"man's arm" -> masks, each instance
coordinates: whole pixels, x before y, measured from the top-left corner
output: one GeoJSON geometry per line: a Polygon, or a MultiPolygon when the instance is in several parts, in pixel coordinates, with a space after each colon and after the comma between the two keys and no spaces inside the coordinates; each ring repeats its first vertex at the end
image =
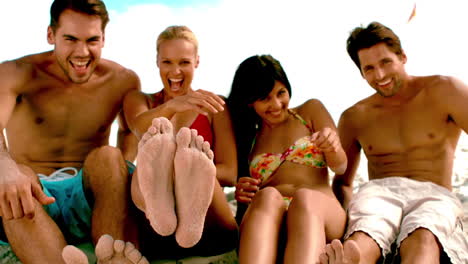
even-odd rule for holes
{"type": "Polygon", "coordinates": [[[359,166],[360,156],[360,152],[361,148],[359,143],[356,137],[356,128],[352,124],[352,114],[349,109],[342,114],[338,126],[338,131],[340,138],[342,146],[346,154],[348,163],[347,164],[347,168],[344,174],[336,174],[334,177],[332,187],[335,194],[337,198],[340,202],[344,208],[347,208],[353,194],[353,181],[357,170],[359,166]]]}
{"type": "Polygon", "coordinates": [[[0,215],[3,220],[18,219],[25,217],[33,218],[35,211],[35,206],[33,197],[43,205],[53,203],[55,199],[44,194],[39,183],[24,173],[17,164],[11,157],[8,151],[5,139],[3,132],[6,127],[16,105],[16,98],[22,93],[22,89],[32,78],[31,67],[26,65],[22,65],[16,62],[5,62],[0,65],[0,167],[0,215]]]}
{"type": "Polygon", "coordinates": [[[445,104],[445,106],[448,110],[449,115],[460,128],[466,133],[468,133],[468,109],[466,106],[468,102],[468,86],[461,81],[452,77],[442,77],[447,85],[441,85],[440,89],[437,89],[437,94],[434,95],[440,102],[445,104]]]}

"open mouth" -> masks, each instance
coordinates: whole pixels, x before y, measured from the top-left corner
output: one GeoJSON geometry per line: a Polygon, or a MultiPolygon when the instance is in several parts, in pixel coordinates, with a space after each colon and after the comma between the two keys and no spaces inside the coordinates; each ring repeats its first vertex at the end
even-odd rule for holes
{"type": "Polygon", "coordinates": [[[171,78],[169,79],[168,80],[169,86],[172,91],[178,91],[180,90],[182,86],[184,81],[182,80],[184,79],[179,79],[171,78]]]}
{"type": "Polygon", "coordinates": [[[76,72],[76,73],[81,74],[85,74],[87,71],[89,64],[90,66],[91,60],[80,61],[74,60],[76,61],[71,61],[69,62],[72,67],[76,72]]]}
{"type": "Polygon", "coordinates": [[[383,87],[389,85],[392,81],[392,80],[390,77],[389,79],[385,79],[387,80],[377,82],[377,85],[383,87]]]}

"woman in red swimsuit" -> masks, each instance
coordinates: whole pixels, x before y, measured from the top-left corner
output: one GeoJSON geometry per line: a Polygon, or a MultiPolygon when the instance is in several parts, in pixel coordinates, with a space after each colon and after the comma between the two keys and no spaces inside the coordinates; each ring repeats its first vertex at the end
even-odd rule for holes
{"type": "Polygon", "coordinates": [[[278,61],[269,55],[251,57],[242,62],[236,71],[228,100],[236,137],[240,174],[251,176],[240,178],[236,187],[236,198],[239,203],[249,204],[241,223],[241,234],[239,252],[239,260],[241,264],[252,263],[316,263],[327,242],[342,237],[344,231],[346,218],[345,212],[334,195],[329,183],[328,167],[337,174],[345,172],[347,161],[346,156],[341,146],[334,122],[320,100],[312,99],[295,108],[289,108],[291,88],[285,72],[278,61]]]}
{"type": "MultiPolygon", "coordinates": [[[[164,88],[160,91],[150,95],[137,91],[130,92],[124,99],[124,112],[130,128],[139,140],[137,171],[132,179],[132,198],[136,206],[144,212],[155,232],[151,232],[154,240],[141,243],[143,247],[147,246],[160,257],[180,258],[191,255],[216,255],[231,250],[237,246],[237,226],[221,186],[232,186],[236,183],[237,171],[236,151],[230,118],[222,98],[208,91],[192,89],[192,82],[195,70],[199,63],[197,39],[191,30],[184,26],[171,26],[164,30],[157,39],[157,64],[164,88]]],[[[144,252],[147,257],[151,253],[144,252]]]]}

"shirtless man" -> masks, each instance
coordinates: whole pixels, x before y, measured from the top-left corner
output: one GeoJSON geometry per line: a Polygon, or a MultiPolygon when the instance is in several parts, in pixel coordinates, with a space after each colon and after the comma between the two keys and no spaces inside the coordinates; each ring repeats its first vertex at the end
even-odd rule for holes
{"type": "MultiPolygon", "coordinates": [[[[51,7],[51,21],[47,31],[48,42],[54,46],[54,50],[24,57],[0,64],[0,128],[2,132],[0,139],[0,214],[7,239],[15,253],[23,263],[64,263],[61,250],[69,243],[81,243],[90,237],[94,243],[104,234],[109,234],[118,239],[136,241],[135,232],[126,228],[131,221],[129,214],[129,176],[125,160],[134,160],[136,153],[136,139],[128,129],[121,112],[123,98],[130,90],[139,90],[139,80],[135,73],[111,61],[100,58],[104,40],[104,29],[109,19],[104,3],[99,0],[78,1],[70,0],[55,0],[51,7]],[[118,148],[108,146],[111,124],[118,115],[119,121],[118,148]],[[5,128],[8,141],[8,148],[3,133],[5,128]]],[[[125,260],[140,253],[131,245],[104,236],[96,250],[99,259],[104,257],[110,264],[114,260],[125,260]],[[114,252],[114,248],[128,253],[114,252]]],[[[63,251],[66,263],[74,263],[74,250],[63,251]]]]}
{"type": "Polygon", "coordinates": [[[402,49],[399,38],[388,28],[374,21],[367,28],[358,27],[349,36],[346,49],[363,76],[376,93],[352,106],[342,114],[339,124],[339,133],[348,158],[348,167],[344,175],[336,175],[333,182],[334,190],[344,206],[348,208],[349,221],[344,244],[337,240],[326,246],[325,252],[321,257],[321,263],[374,263],[385,258],[390,251],[392,243],[396,243],[402,263],[437,263],[448,256],[452,263],[464,263],[468,259],[466,239],[461,231],[461,220],[463,213],[460,201],[451,192],[451,181],[454,153],[461,131],[468,132],[468,87],[457,79],[445,76],[410,76],[405,72],[406,54],[402,49]],[[361,148],[368,159],[368,172],[370,181],[352,198],[352,183],[358,167],[361,148]]]}

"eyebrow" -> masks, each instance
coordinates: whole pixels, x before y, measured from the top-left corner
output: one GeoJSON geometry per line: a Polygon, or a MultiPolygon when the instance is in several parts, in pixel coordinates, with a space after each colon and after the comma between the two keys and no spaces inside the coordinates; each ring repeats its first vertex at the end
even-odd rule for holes
{"type": "MultiPolygon", "coordinates": [[[[63,37],[65,38],[69,38],[74,40],[78,40],[78,38],[72,35],[66,34],[64,34],[63,37]]],[[[86,41],[92,40],[96,40],[100,39],[100,36],[96,35],[97,36],[93,36],[87,39],[86,41]]]]}

